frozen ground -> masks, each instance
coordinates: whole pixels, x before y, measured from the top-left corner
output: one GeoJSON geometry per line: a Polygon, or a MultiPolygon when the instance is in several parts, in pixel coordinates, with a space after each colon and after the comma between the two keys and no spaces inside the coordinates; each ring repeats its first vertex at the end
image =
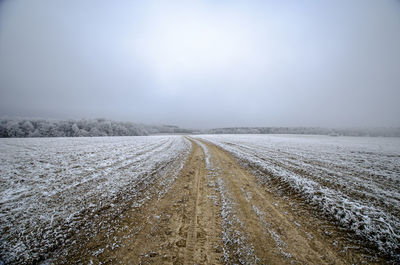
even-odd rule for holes
{"type": "Polygon", "coordinates": [[[205,135],[199,137],[225,149],[239,159],[242,165],[252,169],[260,181],[266,184],[275,186],[278,192],[283,192],[287,194],[297,194],[316,207],[326,216],[335,220],[342,226],[349,229],[385,254],[399,260],[400,230],[400,138],[336,137],[322,136],[269,135],[205,135]]]}
{"type": "Polygon", "coordinates": [[[56,138],[0,139],[0,262],[20,264],[44,260],[51,251],[64,244],[73,244],[72,235],[81,230],[87,231],[89,236],[97,230],[90,226],[100,226],[134,204],[141,204],[134,198],[147,186],[162,180],[165,193],[181,168],[190,150],[190,142],[180,136],[151,136],[147,137],[112,137],[90,138],[56,138]],[[168,178],[162,178],[168,174],[168,178]]]}
{"type": "Polygon", "coordinates": [[[336,230],[323,229],[318,233],[318,220],[323,216],[352,231],[355,239],[362,239],[384,254],[384,259],[374,259],[375,251],[365,260],[399,260],[400,211],[398,206],[400,199],[400,138],[371,138],[281,135],[202,135],[192,142],[180,136],[22,139],[0,139],[0,264],[25,264],[38,263],[84,264],[94,260],[114,263],[118,260],[130,262],[144,260],[202,262],[207,259],[210,264],[250,263],[275,264],[294,262],[319,264],[345,260],[360,263],[365,259],[350,249],[359,245],[348,244],[335,235],[325,238],[319,234],[336,230]],[[298,202],[303,205],[311,205],[317,214],[310,216],[308,211],[292,211],[298,202]],[[233,154],[242,166],[236,160],[215,145],[233,154]],[[323,251],[328,258],[320,256],[323,251]]]}

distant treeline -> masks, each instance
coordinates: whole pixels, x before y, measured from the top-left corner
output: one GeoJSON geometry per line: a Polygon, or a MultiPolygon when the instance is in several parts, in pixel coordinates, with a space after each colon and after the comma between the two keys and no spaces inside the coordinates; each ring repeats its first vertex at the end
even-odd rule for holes
{"type": "Polygon", "coordinates": [[[365,128],[339,129],[335,129],[315,127],[232,127],[228,128],[217,128],[206,131],[210,134],[311,134],[320,135],[343,136],[372,136],[395,137],[400,137],[400,127],[392,128],[365,128]]]}
{"type": "Polygon", "coordinates": [[[129,122],[122,122],[103,119],[61,120],[33,119],[28,119],[21,118],[17,119],[0,119],[0,137],[83,137],[106,136],[134,136],[154,134],[192,133],[190,130],[182,129],[176,126],[164,125],[157,126],[137,124],[129,122]]]}
{"type": "Polygon", "coordinates": [[[143,125],[144,129],[146,130],[148,134],[192,134],[194,131],[191,129],[187,129],[181,128],[177,126],[169,125],[143,125]]]}
{"type": "Polygon", "coordinates": [[[239,127],[221,128],[199,131],[181,128],[171,125],[149,125],[126,122],[114,121],[101,118],[97,119],[65,120],[32,119],[24,118],[18,118],[14,119],[4,118],[0,120],[0,137],[83,137],[106,136],[133,136],[163,134],[265,134],[310,134],[340,136],[372,136],[395,137],[400,137],[400,127],[394,128],[331,129],[327,128],[311,127],[239,127]]]}

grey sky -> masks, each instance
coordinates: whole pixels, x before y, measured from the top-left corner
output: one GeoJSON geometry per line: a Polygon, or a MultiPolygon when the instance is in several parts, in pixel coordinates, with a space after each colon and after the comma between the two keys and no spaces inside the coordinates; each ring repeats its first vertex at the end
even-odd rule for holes
{"type": "Polygon", "coordinates": [[[0,115],[32,117],[71,118],[86,118],[101,117],[147,123],[175,124],[186,127],[202,128],[234,126],[400,126],[400,2],[393,0],[294,1],[143,1],[17,0],[0,1],[0,115]]]}

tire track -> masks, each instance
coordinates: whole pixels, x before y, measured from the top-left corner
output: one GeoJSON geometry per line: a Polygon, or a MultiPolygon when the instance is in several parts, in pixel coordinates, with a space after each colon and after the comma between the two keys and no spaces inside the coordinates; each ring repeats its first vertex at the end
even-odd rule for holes
{"type": "Polygon", "coordinates": [[[220,229],[221,225],[220,220],[217,216],[218,209],[213,204],[212,197],[213,189],[207,183],[208,177],[205,165],[206,160],[205,155],[196,143],[192,142],[195,156],[188,168],[187,181],[186,187],[191,191],[185,198],[188,206],[184,208],[182,221],[179,229],[181,240],[178,241],[180,248],[178,255],[179,259],[177,264],[220,264],[221,254],[221,233],[220,229]]]}
{"type": "Polygon", "coordinates": [[[191,211],[192,213],[190,214],[188,231],[186,241],[186,246],[184,259],[186,264],[194,264],[194,253],[196,248],[198,219],[198,209],[200,189],[201,178],[200,174],[199,169],[195,169],[193,180],[193,189],[191,193],[191,196],[193,204],[191,211]]]}

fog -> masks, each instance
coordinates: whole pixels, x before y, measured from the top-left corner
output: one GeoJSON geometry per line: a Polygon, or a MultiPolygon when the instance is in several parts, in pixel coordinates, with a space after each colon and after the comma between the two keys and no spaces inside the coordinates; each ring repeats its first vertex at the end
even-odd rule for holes
{"type": "Polygon", "coordinates": [[[172,124],[184,127],[201,128],[236,126],[311,126],[334,127],[379,126],[400,126],[400,2],[394,0],[308,1],[153,1],[8,0],[0,2],[0,116],[44,117],[49,118],[103,118],[154,124],[172,124]]]}

